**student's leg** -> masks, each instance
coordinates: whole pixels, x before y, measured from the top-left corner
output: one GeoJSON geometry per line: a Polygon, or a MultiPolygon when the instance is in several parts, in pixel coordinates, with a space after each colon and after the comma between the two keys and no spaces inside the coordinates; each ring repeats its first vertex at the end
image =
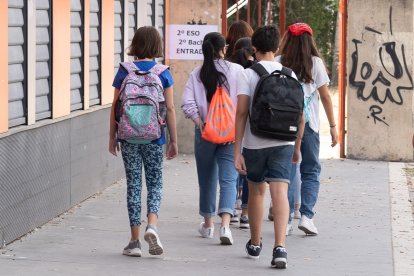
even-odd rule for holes
{"type": "Polygon", "coordinates": [[[218,214],[220,214],[222,219],[222,226],[229,226],[231,216],[233,215],[235,200],[234,200],[237,196],[237,172],[234,166],[234,157],[233,153],[234,149],[234,144],[229,144],[231,145],[218,146],[216,151],[216,155],[219,171],[220,194],[219,199],[219,203],[218,214]]]}
{"type": "Polygon", "coordinates": [[[141,214],[141,201],[142,179],[142,157],[139,149],[139,145],[136,145],[125,142],[121,143],[121,151],[126,175],[127,187],[127,205],[130,224],[131,230],[131,241],[138,240],[140,236],[141,214]]]}
{"type": "MultiPolygon", "coordinates": [[[[213,218],[216,213],[216,198],[218,178],[218,168],[215,155],[217,146],[215,144],[208,142],[201,138],[201,133],[199,129],[196,129],[195,134],[195,142],[194,146],[199,188],[199,214],[204,217],[205,223],[205,227],[214,227],[213,218]]],[[[234,196],[232,205],[234,205],[234,196]]]]}
{"type": "Polygon", "coordinates": [[[163,253],[163,247],[160,240],[157,227],[158,213],[159,213],[162,196],[162,168],[163,154],[162,145],[150,144],[143,145],[141,144],[143,161],[145,171],[147,190],[147,210],[148,224],[145,232],[144,239],[149,245],[149,253],[152,255],[159,255],[163,253]]]}
{"type": "Polygon", "coordinates": [[[290,214],[289,211],[289,204],[287,195],[288,191],[288,184],[285,182],[269,182],[270,190],[273,206],[274,226],[274,236],[275,238],[274,243],[274,247],[279,246],[285,246],[286,232],[286,226],[287,226],[290,214]]]}
{"type": "Polygon", "coordinates": [[[278,146],[273,148],[267,164],[269,169],[266,176],[266,181],[269,182],[273,209],[274,223],[275,247],[280,246],[284,247],[287,231],[287,226],[290,215],[289,209],[288,190],[292,169],[292,160],[294,147],[291,145],[287,145],[283,146],[278,146]]]}
{"type": "Polygon", "coordinates": [[[266,191],[266,186],[265,182],[259,183],[248,181],[249,188],[248,209],[250,229],[251,239],[251,244],[256,245],[261,245],[261,231],[263,219],[264,211],[264,205],[263,207],[265,193],[266,191]]]}
{"type": "Polygon", "coordinates": [[[295,184],[296,177],[297,179],[296,170],[297,164],[293,164],[292,162],[292,165],[290,177],[290,183],[288,187],[288,192],[289,214],[289,223],[291,223],[292,219],[291,213],[292,214],[294,210],[294,200],[296,191],[296,187],[298,187],[295,184]]]}
{"type": "Polygon", "coordinates": [[[162,197],[163,184],[162,173],[163,152],[162,145],[151,144],[142,145],[143,152],[142,156],[143,160],[147,189],[147,207],[148,225],[156,225],[157,223],[162,197]]]}
{"type": "Polygon", "coordinates": [[[243,183],[242,201],[242,215],[246,215],[247,217],[248,213],[247,209],[249,193],[249,189],[247,181],[246,176],[241,176],[243,183]]]}
{"type": "Polygon", "coordinates": [[[295,186],[294,191],[295,189],[294,200],[294,218],[299,218],[301,217],[299,209],[300,209],[301,201],[301,182],[300,167],[300,163],[298,164],[296,164],[296,175],[293,183],[290,184],[295,186]]]}
{"type": "Polygon", "coordinates": [[[319,191],[320,183],[320,174],[321,168],[319,160],[319,149],[320,143],[319,138],[319,134],[315,132],[306,124],[302,142],[301,146],[302,160],[300,167],[301,179],[302,180],[301,187],[301,203],[300,212],[307,217],[311,219],[314,215],[314,207],[317,201],[319,191]]]}
{"type": "Polygon", "coordinates": [[[265,175],[268,168],[267,163],[268,155],[270,151],[267,149],[249,149],[243,148],[243,153],[247,171],[247,178],[249,187],[248,208],[249,219],[251,238],[250,245],[261,246],[261,233],[264,211],[264,198],[266,190],[265,175]]]}

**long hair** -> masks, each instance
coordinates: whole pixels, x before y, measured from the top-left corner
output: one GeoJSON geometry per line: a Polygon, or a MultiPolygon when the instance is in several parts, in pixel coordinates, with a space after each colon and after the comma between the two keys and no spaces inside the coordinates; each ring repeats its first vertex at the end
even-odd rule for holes
{"type": "Polygon", "coordinates": [[[212,32],[205,35],[202,46],[203,56],[204,54],[204,60],[200,70],[200,79],[206,89],[207,97],[208,102],[210,102],[216,90],[217,86],[225,86],[229,92],[229,89],[227,79],[225,75],[222,72],[218,71],[215,65],[214,60],[221,58],[220,53],[225,47],[225,40],[222,34],[216,32],[212,32]]]}
{"type": "Polygon", "coordinates": [[[294,36],[287,30],[284,35],[278,52],[281,57],[281,64],[292,69],[295,73],[300,81],[302,81],[306,83],[310,83],[314,81],[312,77],[312,69],[313,65],[312,58],[313,56],[320,57],[320,55],[313,38],[310,34],[306,32],[298,36],[294,36]]]}
{"type": "Polygon", "coordinates": [[[251,26],[246,22],[242,20],[238,20],[231,24],[226,38],[226,42],[228,45],[227,51],[225,55],[225,59],[227,59],[232,55],[234,50],[234,46],[238,39],[242,38],[243,37],[251,37],[253,33],[253,30],[251,26]]]}
{"type": "Polygon", "coordinates": [[[234,50],[232,56],[228,57],[228,61],[239,64],[245,68],[245,69],[251,66],[253,62],[253,61],[249,59],[249,57],[254,55],[251,39],[250,37],[245,37],[238,39],[234,46],[234,50]]]}

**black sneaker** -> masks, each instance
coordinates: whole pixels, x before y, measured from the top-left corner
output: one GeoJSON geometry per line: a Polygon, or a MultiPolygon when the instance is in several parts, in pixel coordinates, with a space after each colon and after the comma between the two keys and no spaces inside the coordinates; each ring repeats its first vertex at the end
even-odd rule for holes
{"type": "Polygon", "coordinates": [[[249,224],[249,220],[247,216],[245,215],[241,215],[240,220],[240,222],[239,227],[243,229],[248,229],[250,228],[249,224]]]}
{"type": "Polygon", "coordinates": [[[258,259],[260,255],[262,248],[262,243],[260,243],[260,246],[255,245],[251,244],[251,240],[249,240],[246,244],[246,252],[248,257],[254,259],[258,259]]]}
{"type": "Polygon", "coordinates": [[[273,248],[273,255],[271,263],[271,267],[281,269],[285,269],[287,266],[287,253],[285,247],[280,246],[273,248]]]}

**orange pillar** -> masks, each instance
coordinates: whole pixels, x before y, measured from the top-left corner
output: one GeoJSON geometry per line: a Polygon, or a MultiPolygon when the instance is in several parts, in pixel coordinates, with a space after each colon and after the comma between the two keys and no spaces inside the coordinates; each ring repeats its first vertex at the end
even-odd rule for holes
{"type": "Polygon", "coordinates": [[[260,27],[261,25],[261,1],[263,0],[258,0],[258,16],[257,23],[257,27],[260,27]]]}
{"type": "Polygon", "coordinates": [[[227,0],[222,0],[222,13],[221,18],[222,26],[222,33],[226,38],[227,34],[227,0]]]}
{"type": "Polygon", "coordinates": [[[250,0],[248,0],[247,7],[247,22],[250,26],[251,21],[251,17],[250,19],[251,15],[250,0]]]}
{"type": "Polygon", "coordinates": [[[239,0],[236,0],[236,21],[240,20],[239,19],[239,0]]]}
{"type": "Polygon", "coordinates": [[[342,158],[346,157],[345,152],[345,112],[346,82],[346,55],[347,47],[346,49],[347,41],[347,0],[340,0],[339,21],[340,19],[340,32],[339,59],[338,78],[339,100],[339,109],[338,120],[340,151],[340,157],[342,158]]]}
{"type": "Polygon", "coordinates": [[[52,14],[53,18],[53,31],[52,38],[53,36],[52,78],[53,82],[52,93],[52,118],[57,118],[70,114],[70,63],[71,59],[70,50],[70,23],[70,0],[53,0],[53,10],[52,14]]]}
{"type": "Polygon", "coordinates": [[[280,0],[280,10],[279,27],[280,35],[283,36],[285,29],[285,17],[286,11],[285,4],[285,0],[280,0]]]}
{"type": "Polygon", "coordinates": [[[114,75],[114,0],[102,0],[102,18],[101,25],[102,29],[101,48],[101,104],[103,105],[111,103],[113,99],[113,90],[112,83],[114,75]]]}
{"type": "Polygon", "coordinates": [[[168,46],[169,36],[168,27],[170,23],[170,2],[169,0],[165,0],[164,5],[165,5],[164,14],[165,25],[164,32],[164,63],[167,65],[169,65],[169,60],[167,54],[169,50],[168,46]]]}
{"type": "Polygon", "coordinates": [[[8,1],[0,1],[0,33],[3,34],[0,43],[0,97],[0,133],[6,132],[8,129],[8,1]]]}

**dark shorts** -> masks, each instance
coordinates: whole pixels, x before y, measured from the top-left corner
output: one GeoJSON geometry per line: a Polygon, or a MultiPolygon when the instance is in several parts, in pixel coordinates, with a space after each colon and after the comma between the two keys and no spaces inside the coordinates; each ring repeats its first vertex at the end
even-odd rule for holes
{"type": "Polygon", "coordinates": [[[247,179],[252,182],[261,183],[264,181],[269,182],[284,182],[289,184],[290,175],[292,164],[292,160],[294,149],[294,145],[284,145],[286,146],[281,146],[259,149],[250,149],[244,148],[242,153],[244,157],[247,170],[247,179]]]}

